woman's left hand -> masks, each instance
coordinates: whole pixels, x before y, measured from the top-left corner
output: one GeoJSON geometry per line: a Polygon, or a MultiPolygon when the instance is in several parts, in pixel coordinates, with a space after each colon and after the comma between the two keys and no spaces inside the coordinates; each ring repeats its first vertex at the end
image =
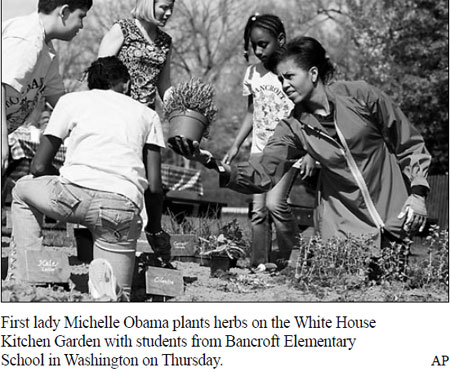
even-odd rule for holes
{"type": "Polygon", "coordinates": [[[404,204],[400,213],[398,216],[399,219],[405,218],[403,225],[403,230],[408,233],[417,231],[422,232],[425,227],[427,219],[427,210],[426,208],[425,197],[415,194],[411,194],[408,198],[404,204]]]}
{"type": "Polygon", "coordinates": [[[308,154],[306,154],[299,160],[295,163],[294,163],[293,167],[299,169],[300,176],[302,180],[304,180],[312,176],[313,172],[315,168],[315,160],[308,154]]]}
{"type": "Polygon", "coordinates": [[[311,177],[315,168],[315,160],[308,154],[306,154],[303,158],[300,169],[301,179],[304,180],[309,177],[311,177]]]}

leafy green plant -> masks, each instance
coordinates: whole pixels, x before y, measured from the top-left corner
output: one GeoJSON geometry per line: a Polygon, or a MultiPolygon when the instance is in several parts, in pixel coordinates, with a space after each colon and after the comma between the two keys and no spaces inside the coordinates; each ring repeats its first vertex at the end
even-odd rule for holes
{"type": "Polygon", "coordinates": [[[444,286],[448,288],[449,284],[449,251],[448,230],[440,230],[438,225],[431,226],[429,234],[425,240],[425,245],[427,248],[427,259],[409,268],[408,277],[411,283],[411,287],[415,288],[419,288],[433,284],[440,286],[444,286]]]}
{"type": "Polygon", "coordinates": [[[410,269],[408,261],[410,255],[412,242],[414,241],[407,239],[404,244],[391,242],[390,245],[382,249],[382,256],[377,261],[380,271],[380,281],[407,280],[410,269]]]}
{"type": "Polygon", "coordinates": [[[70,281],[68,290],[61,286],[51,285],[45,286],[31,285],[27,283],[17,283],[11,280],[2,280],[2,302],[80,302],[93,301],[88,293],[82,293],[75,289],[74,283],[70,281]]]}
{"type": "MultiPolygon", "coordinates": [[[[294,276],[298,282],[307,287],[315,286],[336,288],[340,286],[353,287],[362,287],[372,285],[369,274],[373,263],[373,256],[374,243],[370,238],[366,237],[342,239],[331,239],[323,242],[318,236],[307,240],[300,234],[299,241],[300,249],[294,276]]],[[[449,259],[448,230],[441,231],[438,226],[433,226],[430,230],[430,235],[426,238],[427,254],[427,260],[411,260],[410,254],[413,241],[407,241],[403,244],[393,243],[383,248],[381,256],[375,261],[379,274],[376,283],[381,284],[387,284],[400,283],[406,289],[438,287],[449,285],[449,259]]]]}
{"type": "Polygon", "coordinates": [[[236,218],[232,220],[221,226],[219,226],[219,232],[225,236],[225,238],[226,238],[232,241],[241,246],[248,246],[248,242],[244,239],[244,236],[243,231],[237,219],[236,218]]]}
{"type": "Polygon", "coordinates": [[[247,250],[249,246],[248,242],[244,239],[242,230],[237,220],[235,219],[219,227],[219,235],[209,235],[207,238],[199,237],[200,243],[200,254],[205,256],[216,255],[223,255],[227,256],[231,259],[236,258],[243,258],[247,256],[247,250]]]}
{"type": "Polygon", "coordinates": [[[356,284],[363,282],[367,273],[367,263],[373,249],[373,244],[369,238],[355,238],[341,239],[333,238],[325,242],[315,235],[308,242],[300,234],[299,241],[300,250],[296,266],[295,277],[298,281],[306,284],[313,283],[319,284],[323,286],[332,286],[344,281],[356,284]]]}
{"type": "Polygon", "coordinates": [[[186,112],[188,109],[202,114],[207,120],[207,126],[203,136],[207,138],[210,124],[215,120],[218,110],[214,102],[214,91],[211,84],[202,82],[199,78],[192,78],[187,81],[180,83],[174,87],[171,93],[164,102],[164,115],[167,119],[176,111],[186,112]]]}
{"type": "Polygon", "coordinates": [[[241,258],[245,257],[245,251],[234,242],[228,239],[222,234],[218,236],[211,236],[207,239],[200,237],[199,238],[201,244],[200,253],[202,255],[208,256],[215,255],[220,255],[227,256],[231,259],[236,258],[241,258]]]}

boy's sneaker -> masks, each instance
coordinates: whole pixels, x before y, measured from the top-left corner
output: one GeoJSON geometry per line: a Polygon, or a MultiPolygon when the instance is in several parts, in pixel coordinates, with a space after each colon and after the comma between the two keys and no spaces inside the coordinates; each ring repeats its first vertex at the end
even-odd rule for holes
{"type": "Polygon", "coordinates": [[[270,273],[275,272],[277,269],[277,265],[276,265],[272,263],[267,263],[265,264],[261,263],[255,268],[250,270],[254,273],[263,273],[261,272],[270,273]]]}
{"type": "Polygon", "coordinates": [[[101,258],[97,258],[90,263],[89,270],[89,279],[88,283],[90,295],[97,301],[113,302],[120,301],[122,296],[122,289],[117,283],[113,270],[110,264],[107,260],[101,258]]]}

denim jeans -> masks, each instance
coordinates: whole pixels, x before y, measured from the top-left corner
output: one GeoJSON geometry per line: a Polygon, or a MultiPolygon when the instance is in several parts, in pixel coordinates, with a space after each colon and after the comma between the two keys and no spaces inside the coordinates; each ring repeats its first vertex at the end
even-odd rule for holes
{"type": "Polygon", "coordinates": [[[57,176],[45,176],[34,178],[28,175],[19,180],[12,192],[12,227],[13,243],[18,250],[42,250],[42,225],[44,215],[60,221],[75,223],[86,226],[91,232],[94,240],[93,257],[107,259],[112,267],[118,283],[123,288],[125,296],[129,296],[133,275],[136,245],[142,226],[139,208],[130,200],[124,196],[114,193],[84,188],[68,182],[57,176]]]}
{"type": "Polygon", "coordinates": [[[297,244],[298,227],[294,216],[287,202],[287,198],[297,173],[297,169],[291,168],[271,190],[266,193],[253,195],[253,205],[251,217],[252,231],[251,258],[250,265],[256,266],[262,263],[272,262],[276,263],[277,260],[289,260],[292,249],[297,244]],[[272,222],[275,226],[277,243],[278,247],[272,251],[272,222]]]}

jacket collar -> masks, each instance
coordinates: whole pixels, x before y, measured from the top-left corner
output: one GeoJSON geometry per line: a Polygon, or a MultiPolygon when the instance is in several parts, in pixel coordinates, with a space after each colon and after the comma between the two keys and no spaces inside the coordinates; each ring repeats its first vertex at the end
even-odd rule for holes
{"type": "MultiPolygon", "coordinates": [[[[305,110],[303,106],[300,104],[295,106],[293,110],[293,116],[301,123],[323,130],[323,128],[319,122],[313,114],[305,110]]],[[[336,101],[336,95],[334,91],[330,88],[331,84],[325,86],[325,91],[328,101],[334,105],[334,110],[338,109],[337,108],[336,101]]]]}

